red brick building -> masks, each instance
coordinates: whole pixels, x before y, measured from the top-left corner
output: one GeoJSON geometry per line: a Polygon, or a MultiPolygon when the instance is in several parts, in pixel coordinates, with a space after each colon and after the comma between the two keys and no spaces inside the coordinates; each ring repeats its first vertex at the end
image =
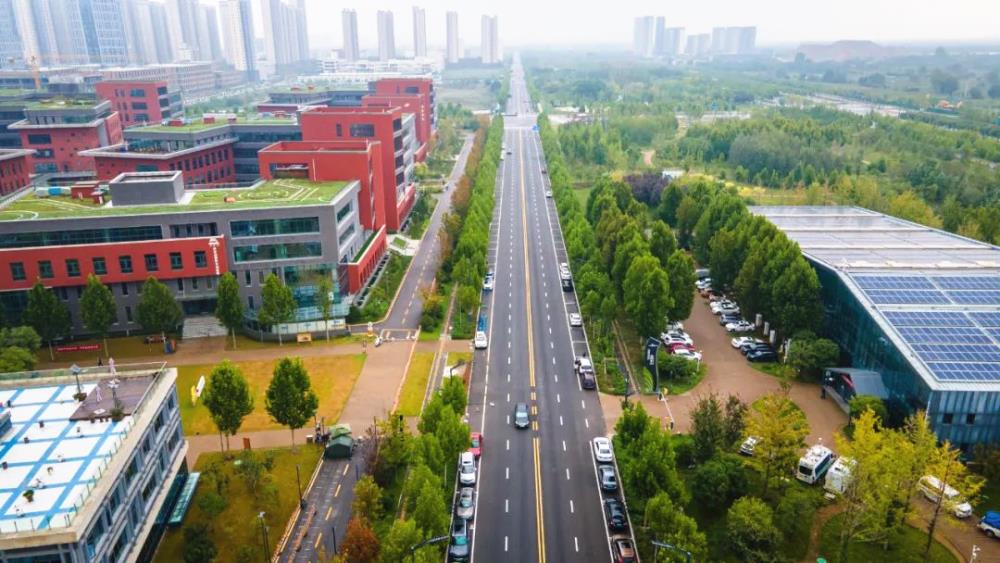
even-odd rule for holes
{"type": "Polygon", "coordinates": [[[31,151],[20,149],[0,149],[0,195],[5,195],[27,186],[31,183],[30,176],[30,170],[28,162],[31,151]]]}
{"type": "Polygon", "coordinates": [[[403,113],[413,114],[415,121],[415,129],[418,146],[414,153],[415,161],[425,161],[428,150],[428,142],[431,137],[431,116],[428,110],[429,106],[425,101],[425,97],[420,94],[402,94],[386,95],[370,94],[364,96],[362,100],[362,107],[369,108],[382,108],[386,109],[395,108],[401,109],[403,113]]]}
{"type": "Polygon", "coordinates": [[[171,147],[169,143],[155,141],[122,143],[117,145],[84,151],[83,154],[93,158],[95,163],[96,178],[101,181],[110,181],[122,173],[133,172],[182,171],[185,187],[217,187],[236,183],[233,161],[233,146],[237,142],[235,138],[224,138],[189,147],[171,147]]]}
{"type": "Polygon", "coordinates": [[[122,127],[118,113],[112,110],[110,102],[68,98],[64,99],[49,99],[29,102],[24,110],[26,118],[9,125],[8,130],[15,130],[20,133],[22,146],[34,152],[29,161],[32,173],[49,173],[91,171],[95,169],[94,157],[81,155],[81,151],[122,143],[122,127]]]}
{"type": "Polygon", "coordinates": [[[376,202],[376,215],[384,209],[385,224],[390,232],[399,231],[415,200],[415,186],[413,182],[414,154],[418,146],[415,129],[415,117],[411,114],[404,114],[400,108],[324,107],[308,109],[300,115],[299,120],[303,141],[328,141],[368,139],[378,141],[381,154],[382,177],[386,180],[381,191],[376,197],[381,199],[381,203],[376,202]]]}
{"type": "Polygon", "coordinates": [[[414,95],[419,95],[423,108],[420,113],[426,116],[425,129],[421,132],[418,125],[418,135],[426,135],[418,138],[425,144],[431,140],[436,132],[437,117],[436,112],[436,96],[432,78],[399,77],[401,78],[384,78],[370,83],[370,88],[375,96],[414,95]]]}
{"type": "Polygon", "coordinates": [[[127,80],[105,81],[97,83],[95,87],[98,98],[111,102],[112,110],[117,111],[124,127],[149,123],[158,123],[164,119],[183,116],[183,105],[179,92],[171,91],[166,80],[131,81],[127,80]]]}

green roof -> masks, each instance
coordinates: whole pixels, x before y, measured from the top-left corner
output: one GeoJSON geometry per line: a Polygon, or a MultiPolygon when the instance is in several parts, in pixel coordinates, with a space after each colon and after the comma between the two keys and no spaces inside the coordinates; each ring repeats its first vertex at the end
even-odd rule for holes
{"type": "MultiPolygon", "coordinates": [[[[192,120],[183,125],[165,125],[159,124],[130,128],[132,130],[137,130],[145,132],[198,132],[214,128],[222,127],[230,125],[226,117],[218,118],[214,123],[205,123],[200,119],[192,120]]],[[[242,117],[237,117],[236,123],[248,125],[296,125],[295,120],[288,118],[250,118],[242,117]]]]}
{"type": "Polygon", "coordinates": [[[25,102],[26,109],[52,109],[75,108],[92,108],[103,102],[102,100],[90,99],[64,98],[49,98],[51,99],[32,100],[25,102]]]}
{"type": "Polygon", "coordinates": [[[246,209],[277,207],[295,207],[330,203],[342,189],[348,186],[351,182],[314,182],[296,179],[283,179],[264,182],[253,188],[198,190],[188,203],[127,206],[123,207],[98,206],[89,200],[78,200],[65,196],[38,197],[33,194],[26,195],[0,210],[0,221],[97,217],[246,209]],[[231,197],[234,201],[226,202],[231,197]]]}

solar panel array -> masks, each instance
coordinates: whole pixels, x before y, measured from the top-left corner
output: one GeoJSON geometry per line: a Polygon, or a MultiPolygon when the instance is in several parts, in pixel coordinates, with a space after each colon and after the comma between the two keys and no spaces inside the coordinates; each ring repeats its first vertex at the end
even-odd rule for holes
{"type": "MultiPolygon", "coordinates": [[[[923,361],[938,380],[949,382],[1000,382],[1000,311],[882,311],[883,315],[918,357],[923,361]]],[[[904,305],[1000,306],[1000,276],[887,276],[865,275],[852,277],[874,303],[881,306],[904,305]]]]}

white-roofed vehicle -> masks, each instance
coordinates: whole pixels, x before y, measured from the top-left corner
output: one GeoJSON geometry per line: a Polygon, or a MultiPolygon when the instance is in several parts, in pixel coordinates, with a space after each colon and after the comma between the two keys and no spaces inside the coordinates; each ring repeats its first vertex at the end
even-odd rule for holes
{"type": "Polygon", "coordinates": [[[845,457],[840,457],[836,461],[830,468],[825,476],[824,485],[824,489],[833,493],[843,495],[850,484],[852,478],[851,475],[856,463],[853,459],[845,457]]]}
{"type": "Polygon", "coordinates": [[[937,503],[943,491],[944,499],[941,506],[958,518],[965,518],[971,516],[972,512],[972,506],[961,495],[957,490],[947,484],[942,484],[938,477],[927,475],[920,479],[919,486],[921,492],[927,499],[933,503],[937,503]]]}
{"type": "Polygon", "coordinates": [[[835,458],[833,451],[829,448],[820,444],[816,444],[809,448],[805,454],[800,458],[796,473],[796,478],[808,484],[813,484],[823,478],[833,463],[835,458]]]}

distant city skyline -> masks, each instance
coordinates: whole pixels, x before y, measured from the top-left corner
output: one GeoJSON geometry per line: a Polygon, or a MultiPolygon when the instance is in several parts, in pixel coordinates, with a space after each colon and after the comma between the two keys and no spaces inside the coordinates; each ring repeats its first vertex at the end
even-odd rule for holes
{"type": "Polygon", "coordinates": [[[502,4],[473,0],[458,5],[454,2],[385,0],[375,5],[364,3],[331,3],[326,0],[306,0],[309,11],[310,40],[315,49],[341,49],[342,41],[339,24],[332,29],[327,24],[331,19],[338,22],[342,8],[355,9],[358,13],[361,49],[371,51],[377,48],[376,34],[364,30],[375,29],[377,10],[390,10],[396,13],[396,40],[409,53],[413,44],[411,15],[414,5],[426,10],[427,43],[430,50],[443,51],[446,43],[446,12],[455,11],[458,15],[464,49],[480,45],[481,15],[496,14],[505,24],[499,38],[505,50],[518,46],[555,46],[618,45],[625,49],[631,47],[635,17],[649,14],[664,15],[666,27],[683,27],[694,33],[709,33],[716,27],[757,26],[757,46],[794,45],[805,42],[827,42],[850,39],[864,39],[884,44],[901,43],[1000,43],[1000,32],[994,23],[1000,19],[1000,4],[971,0],[954,0],[945,11],[924,2],[842,0],[826,10],[809,9],[788,0],[764,0],[751,3],[732,0],[719,0],[709,6],[670,4],[648,0],[626,0],[602,13],[592,9],[568,11],[562,3],[513,0],[502,4]]]}

